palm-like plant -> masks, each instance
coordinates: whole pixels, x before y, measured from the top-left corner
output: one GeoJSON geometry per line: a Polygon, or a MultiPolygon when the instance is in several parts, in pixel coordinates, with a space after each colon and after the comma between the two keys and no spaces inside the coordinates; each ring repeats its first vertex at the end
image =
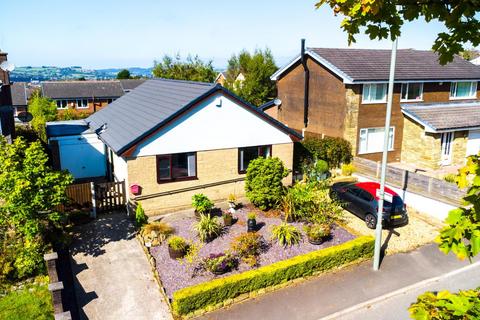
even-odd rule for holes
{"type": "Polygon", "coordinates": [[[206,242],[220,235],[223,229],[221,224],[216,217],[212,216],[209,214],[206,215],[202,214],[199,221],[193,225],[193,229],[198,233],[200,240],[206,242]]]}
{"type": "Polygon", "coordinates": [[[279,243],[284,246],[289,246],[297,244],[301,241],[302,236],[300,231],[296,227],[285,222],[284,222],[279,225],[274,226],[272,229],[272,234],[271,238],[279,243]]]}

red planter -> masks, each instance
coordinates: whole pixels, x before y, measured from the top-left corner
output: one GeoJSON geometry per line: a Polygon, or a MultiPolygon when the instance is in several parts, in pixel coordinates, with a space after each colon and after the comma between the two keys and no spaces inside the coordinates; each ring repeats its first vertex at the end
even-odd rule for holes
{"type": "Polygon", "coordinates": [[[141,186],[137,184],[134,184],[130,185],[130,191],[133,195],[137,195],[141,194],[141,186]]]}

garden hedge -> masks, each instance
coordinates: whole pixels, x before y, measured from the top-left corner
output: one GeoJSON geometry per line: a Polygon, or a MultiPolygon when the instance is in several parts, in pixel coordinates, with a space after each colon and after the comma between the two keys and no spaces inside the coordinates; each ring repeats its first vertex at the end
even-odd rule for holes
{"type": "Polygon", "coordinates": [[[172,305],[174,312],[178,315],[185,315],[193,312],[222,302],[228,299],[232,299],[242,294],[279,284],[298,278],[312,275],[316,272],[326,271],[343,265],[361,258],[371,257],[373,253],[374,243],[374,239],[369,236],[363,236],[336,246],[334,246],[294,257],[290,259],[278,262],[256,269],[218,279],[208,282],[184,288],[174,292],[172,305]]]}

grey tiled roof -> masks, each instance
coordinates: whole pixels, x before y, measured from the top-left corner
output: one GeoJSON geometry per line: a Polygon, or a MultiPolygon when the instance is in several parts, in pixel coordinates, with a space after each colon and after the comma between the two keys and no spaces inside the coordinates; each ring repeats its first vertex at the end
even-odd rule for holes
{"type": "Polygon", "coordinates": [[[119,81],[46,81],[41,84],[43,95],[53,99],[70,98],[117,98],[125,94],[119,81]]]}
{"type": "Polygon", "coordinates": [[[98,131],[105,123],[108,128],[98,135],[115,153],[120,153],[137,139],[154,129],[160,124],[195,99],[210,91],[216,84],[198,82],[180,81],[161,79],[152,79],[146,81],[133,90],[129,93],[111,103],[105,108],[93,114],[87,118],[91,128],[98,131]]]}
{"type": "Polygon", "coordinates": [[[480,127],[480,101],[455,102],[441,103],[402,104],[401,107],[403,113],[418,122],[431,128],[435,131],[440,130],[452,130],[466,128],[480,127]]]}
{"type": "Polygon", "coordinates": [[[12,105],[15,106],[25,106],[27,105],[28,97],[27,87],[25,82],[15,82],[10,85],[11,90],[12,100],[12,105]]]}
{"type": "Polygon", "coordinates": [[[138,86],[146,81],[146,79],[121,79],[119,80],[123,90],[125,91],[129,91],[134,89],[138,86]]]}
{"type": "MultiPolygon", "coordinates": [[[[408,49],[399,49],[397,52],[397,58],[395,76],[395,80],[448,80],[471,79],[480,79],[480,67],[473,64],[459,57],[455,57],[451,63],[443,66],[438,63],[438,55],[432,51],[408,49]]],[[[391,50],[373,49],[349,49],[327,48],[309,48],[309,50],[326,60],[349,77],[354,81],[387,81],[389,77],[389,71],[391,50]]]]}

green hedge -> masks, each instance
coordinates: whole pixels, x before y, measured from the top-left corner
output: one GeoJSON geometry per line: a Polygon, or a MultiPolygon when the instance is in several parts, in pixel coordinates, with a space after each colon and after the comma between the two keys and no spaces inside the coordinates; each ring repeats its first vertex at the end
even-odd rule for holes
{"type": "Polygon", "coordinates": [[[237,274],[181,289],[174,293],[172,306],[175,313],[179,315],[185,315],[206,307],[220,303],[228,299],[235,298],[241,294],[283,283],[290,280],[311,275],[316,272],[326,271],[361,258],[371,257],[373,253],[374,241],[372,237],[368,236],[363,236],[339,245],[297,256],[287,260],[281,261],[256,269],[237,274]]]}

